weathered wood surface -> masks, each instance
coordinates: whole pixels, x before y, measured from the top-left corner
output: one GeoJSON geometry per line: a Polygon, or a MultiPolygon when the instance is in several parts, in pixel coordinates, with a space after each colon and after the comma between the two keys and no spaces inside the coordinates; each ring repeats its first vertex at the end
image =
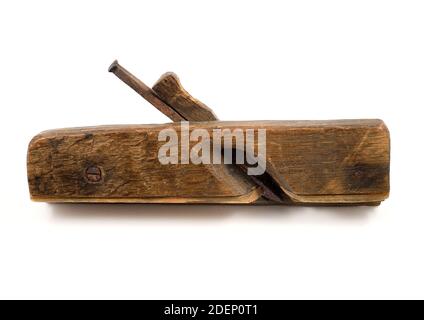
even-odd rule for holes
{"type": "Polygon", "coordinates": [[[169,106],[175,110],[188,121],[215,121],[219,119],[217,117],[212,110],[203,103],[189,94],[182,86],[179,79],[176,74],[169,72],[161,76],[161,78],[156,82],[152,88],[159,98],[169,106]]]}
{"type": "MultiPolygon", "coordinates": [[[[107,70],[113,73],[120,79],[161,112],[174,122],[183,121],[205,121],[218,120],[211,109],[193,97],[183,88],[175,74],[171,73],[167,73],[162,76],[156,84],[157,93],[123,67],[115,60],[107,70]]],[[[248,178],[241,168],[222,164],[223,165],[208,166],[203,168],[208,172],[208,176],[213,176],[214,180],[227,185],[226,187],[236,190],[253,190],[249,192],[256,194],[260,193],[267,195],[266,188],[255,182],[253,178],[248,178]]]]}
{"type": "MultiPolygon", "coordinates": [[[[199,100],[190,95],[181,84],[179,79],[176,74],[169,72],[163,75],[154,85],[152,90],[169,108],[179,113],[186,121],[217,121],[218,119],[211,109],[199,100]]],[[[263,199],[263,202],[273,202],[286,203],[291,202],[290,198],[286,195],[272,177],[267,174],[259,176],[250,176],[252,183],[260,188],[263,199]]],[[[239,175],[246,176],[247,169],[245,165],[236,164],[237,169],[233,169],[235,180],[239,175]]],[[[223,165],[220,169],[217,165],[214,175],[225,175],[228,169],[223,165]]],[[[243,181],[243,176],[239,178],[243,181]]],[[[225,181],[224,178],[219,180],[225,181]]]]}
{"type": "MultiPolygon", "coordinates": [[[[160,165],[157,155],[159,146],[157,134],[164,126],[138,126],[82,128],[46,132],[38,136],[31,142],[28,158],[28,174],[32,199],[46,201],[113,202],[178,203],[244,203],[327,204],[377,204],[388,195],[389,183],[389,138],[387,129],[380,120],[309,122],[276,122],[232,123],[210,122],[218,119],[209,108],[186,91],[175,74],[166,72],[151,89],[115,61],[108,69],[173,121],[206,121],[192,124],[192,129],[205,127],[209,132],[216,128],[241,129],[267,128],[267,171],[261,176],[247,176],[247,165],[160,165]]],[[[180,129],[175,124],[166,128],[180,129]]]]}
{"type": "MultiPolygon", "coordinates": [[[[250,203],[261,202],[261,191],[244,175],[245,183],[240,183],[240,175],[231,183],[231,165],[228,180],[222,181],[213,172],[215,165],[200,165],[186,164],[162,165],[157,158],[159,146],[158,133],[165,128],[172,128],[179,132],[179,123],[158,125],[109,126],[55,130],[42,132],[31,141],[28,152],[28,179],[32,200],[64,202],[127,202],[150,203],[250,203]]],[[[389,132],[381,120],[341,120],[337,121],[314,121],[194,122],[190,123],[190,129],[203,128],[211,132],[214,128],[243,129],[256,129],[263,128],[267,130],[266,151],[267,156],[266,171],[289,198],[288,203],[313,204],[360,204],[377,203],[387,198],[389,191],[389,132]]]]}

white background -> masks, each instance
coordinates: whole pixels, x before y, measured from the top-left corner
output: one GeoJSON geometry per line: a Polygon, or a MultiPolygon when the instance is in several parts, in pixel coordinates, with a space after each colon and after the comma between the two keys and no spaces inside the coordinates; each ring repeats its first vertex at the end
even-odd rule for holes
{"type": "Polygon", "coordinates": [[[273,298],[424,298],[424,241],[422,112],[424,105],[424,3],[420,1],[368,1],[361,1],[71,1],[3,1],[0,5],[0,106],[1,110],[0,205],[0,298],[221,298],[241,299],[273,298]],[[43,130],[61,127],[133,123],[161,123],[170,121],[106,70],[114,58],[151,86],[165,71],[176,71],[186,89],[213,109],[221,120],[382,118],[390,128],[392,141],[391,197],[378,208],[313,208],[214,206],[75,205],[54,205],[30,202],[26,178],[26,149],[31,137],[43,130]]]}

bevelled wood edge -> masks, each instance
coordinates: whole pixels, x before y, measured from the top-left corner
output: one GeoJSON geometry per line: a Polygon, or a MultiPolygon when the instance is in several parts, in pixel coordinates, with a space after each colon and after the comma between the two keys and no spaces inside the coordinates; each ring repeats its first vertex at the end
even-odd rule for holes
{"type": "Polygon", "coordinates": [[[131,198],[94,198],[87,197],[81,198],[69,198],[47,197],[43,197],[31,196],[31,200],[37,202],[64,203],[134,203],[157,204],[165,203],[170,204],[251,204],[260,198],[261,194],[260,188],[256,188],[250,192],[241,196],[227,197],[211,197],[205,198],[171,197],[131,198]]]}

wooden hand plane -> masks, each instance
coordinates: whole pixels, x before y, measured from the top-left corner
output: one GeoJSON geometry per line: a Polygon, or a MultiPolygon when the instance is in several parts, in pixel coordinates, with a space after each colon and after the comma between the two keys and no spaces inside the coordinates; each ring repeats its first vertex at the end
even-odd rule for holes
{"type": "Polygon", "coordinates": [[[108,69],[174,122],[166,124],[148,125],[117,125],[53,130],[42,132],[33,138],[29,145],[27,161],[28,179],[31,198],[36,201],[57,202],[139,203],[256,204],[314,205],[377,205],[389,196],[390,141],[388,129],[382,120],[282,121],[219,121],[211,109],[190,95],[181,85],[175,73],[165,73],[151,89],[115,61],[108,69]]]}

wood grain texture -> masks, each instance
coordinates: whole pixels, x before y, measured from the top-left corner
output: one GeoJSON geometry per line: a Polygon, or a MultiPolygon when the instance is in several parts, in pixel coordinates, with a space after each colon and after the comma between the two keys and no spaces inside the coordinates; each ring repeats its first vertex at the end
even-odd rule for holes
{"type": "MultiPolygon", "coordinates": [[[[150,88],[121,65],[115,60],[109,68],[109,72],[113,73],[121,80],[139,94],[162,113],[175,122],[186,120],[187,121],[202,121],[217,120],[212,111],[199,101],[195,99],[184,90],[175,74],[168,73],[163,75],[156,85],[159,91],[159,94],[150,88]],[[169,92],[175,93],[175,99],[170,99],[169,92]]],[[[222,184],[228,184],[229,187],[236,190],[255,189],[252,194],[265,194],[267,189],[262,187],[251,178],[247,177],[241,169],[226,165],[216,165],[212,167],[208,166],[203,168],[218,181],[222,184]]]]}
{"type": "MultiPolygon", "coordinates": [[[[154,203],[250,203],[261,202],[259,189],[245,176],[245,183],[240,183],[240,177],[231,182],[233,166],[228,166],[229,175],[224,184],[213,172],[215,165],[195,165],[191,164],[161,165],[157,158],[159,146],[158,135],[159,131],[166,128],[172,128],[179,132],[179,124],[108,126],[53,130],[39,134],[31,141],[28,152],[28,179],[32,200],[63,202],[125,202],[154,203]]],[[[389,191],[390,142],[388,130],[381,120],[340,120],[336,121],[317,121],[191,122],[190,129],[203,128],[210,132],[214,129],[256,129],[263,128],[267,130],[267,159],[266,170],[290,198],[290,202],[298,204],[375,204],[387,198],[389,191]]]]}
{"type": "Polygon", "coordinates": [[[169,72],[161,76],[161,78],[156,82],[152,88],[153,90],[161,100],[178,112],[185,120],[192,121],[214,121],[219,119],[217,117],[212,110],[203,103],[189,94],[182,86],[179,79],[176,74],[169,72]]]}
{"type": "MultiPolygon", "coordinates": [[[[178,112],[186,121],[217,121],[218,119],[211,109],[199,100],[190,95],[182,86],[179,79],[175,73],[167,72],[154,84],[152,91],[174,111],[178,112]]],[[[261,195],[264,201],[277,202],[291,202],[290,198],[284,193],[272,177],[267,174],[259,176],[249,176],[251,180],[252,184],[256,185],[261,191],[261,195]]],[[[235,179],[240,176],[246,176],[248,168],[242,164],[236,164],[233,173],[235,179]]],[[[214,175],[226,176],[227,167],[223,165],[220,169],[217,165],[214,175]]],[[[225,183],[225,178],[216,177],[219,179],[225,183]]],[[[245,177],[240,177],[242,181],[245,177]]]]}

